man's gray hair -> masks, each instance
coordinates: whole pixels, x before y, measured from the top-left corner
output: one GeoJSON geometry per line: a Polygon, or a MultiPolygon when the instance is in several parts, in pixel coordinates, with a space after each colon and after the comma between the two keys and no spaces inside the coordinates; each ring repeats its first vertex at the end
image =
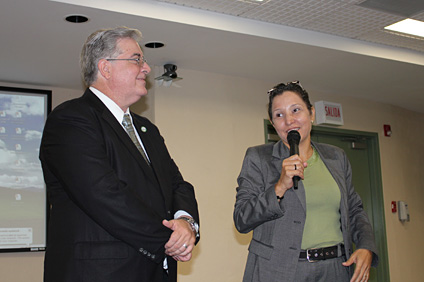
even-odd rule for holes
{"type": "Polygon", "coordinates": [[[112,29],[101,29],[91,34],[87,39],[82,49],[80,59],[80,63],[83,79],[87,87],[91,86],[96,81],[98,72],[97,66],[100,59],[109,58],[114,58],[118,56],[120,51],[117,47],[118,41],[123,38],[131,38],[140,44],[142,35],[139,30],[126,27],[119,27],[112,29]]]}

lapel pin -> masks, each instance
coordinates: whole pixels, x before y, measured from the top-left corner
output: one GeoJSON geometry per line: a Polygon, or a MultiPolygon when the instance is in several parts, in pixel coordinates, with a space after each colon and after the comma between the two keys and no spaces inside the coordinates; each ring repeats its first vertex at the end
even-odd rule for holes
{"type": "Polygon", "coordinates": [[[142,126],[141,129],[141,131],[145,133],[146,131],[147,133],[147,131],[146,127],[142,126]]]}

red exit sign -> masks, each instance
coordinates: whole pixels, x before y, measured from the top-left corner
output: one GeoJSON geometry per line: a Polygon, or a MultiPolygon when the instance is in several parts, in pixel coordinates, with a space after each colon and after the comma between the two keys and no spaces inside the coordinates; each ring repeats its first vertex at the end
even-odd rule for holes
{"type": "Polygon", "coordinates": [[[337,103],[330,102],[324,101],[317,101],[319,102],[315,102],[316,118],[316,123],[318,124],[337,125],[342,125],[344,124],[343,120],[342,105],[337,103]]]}
{"type": "Polygon", "coordinates": [[[340,108],[339,107],[331,106],[325,106],[325,108],[326,116],[336,118],[340,118],[341,116],[340,112],[340,108]]]}

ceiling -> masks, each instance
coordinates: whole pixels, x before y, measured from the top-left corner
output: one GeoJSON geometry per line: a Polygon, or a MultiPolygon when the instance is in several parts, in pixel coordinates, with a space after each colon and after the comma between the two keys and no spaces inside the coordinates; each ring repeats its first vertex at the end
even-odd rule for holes
{"type": "Polygon", "coordinates": [[[165,47],[158,49],[144,49],[145,56],[151,65],[161,66],[166,63],[174,63],[180,68],[244,77],[256,80],[269,81],[271,86],[279,82],[300,80],[304,88],[377,101],[424,113],[424,39],[404,36],[384,31],[383,27],[408,17],[424,21],[424,0],[369,0],[365,3],[361,0],[265,0],[261,2],[250,0],[81,0],[14,0],[2,4],[0,11],[1,24],[0,29],[0,81],[77,89],[83,88],[78,61],[81,47],[88,35],[97,29],[122,25],[141,29],[145,42],[158,41],[165,43],[165,47]],[[85,14],[90,20],[86,23],[68,23],[63,19],[70,14],[85,14]],[[382,9],[393,9],[388,12],[375,9],[382,9]],[[402,2],[400,7],[395,6],[402,2]],[[391,2],[394,6],[388,7],[391,2]]]}

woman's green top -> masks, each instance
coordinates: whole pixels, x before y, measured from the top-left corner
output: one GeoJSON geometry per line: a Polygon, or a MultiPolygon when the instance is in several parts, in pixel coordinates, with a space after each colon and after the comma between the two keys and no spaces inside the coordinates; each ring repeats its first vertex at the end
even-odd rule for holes
{"type": "Polygon", "coordinates": [[[321,159],[315,149],[311,157],[307,162],[309,166],[305,167],[303,185],[305,189],[306,201],[306,221],[304,227],[301,249],[307,249],[324,247],[336,245],[343,242],[340,221],[340,204],[341,196],[339,188],[337,184],[321,159]]]}

